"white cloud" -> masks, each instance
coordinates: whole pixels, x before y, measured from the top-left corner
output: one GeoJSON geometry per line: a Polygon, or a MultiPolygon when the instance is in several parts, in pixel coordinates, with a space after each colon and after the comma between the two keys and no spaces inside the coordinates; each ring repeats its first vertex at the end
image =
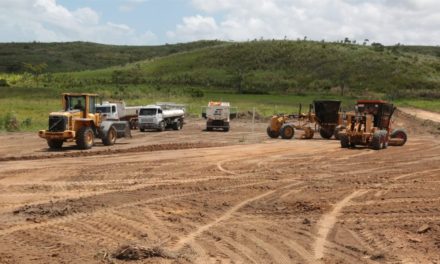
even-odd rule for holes
{"type": "Polygon", "coordinates": [[[4,42],[13,41],[40,41],[44,42],[51,41],[90,41],[102,43],[121,44],[151,44],[157,42],[157,37],[150,31],[140,34],[127,25],[101,21],[99,14],[89,7],[85,7],[74,10],[69,10],[62,5],[58,4],[56,0],[18,0],[12,1],[4,0],[0,0],[0,26],[0,41],[4,42]]]}
{"type": "Polygon", "coordinates": [[[440,37],[440,2],[436,0],[240,0],[191,0],[193,6],[207,15],[200,15],[187,17],[172,31],[168,32],[168,37],[175,41],[182,41],[200,39],[204,38],[242,40],[258,38],[282,38],[286,36],[291,39],[302,38],[307,35],[309,39],[341,40],[346,37],[360,41],[367,38],[373,41],[389,44],[401,43],[410,44],[423,44],[438,45],[440,37]]]}

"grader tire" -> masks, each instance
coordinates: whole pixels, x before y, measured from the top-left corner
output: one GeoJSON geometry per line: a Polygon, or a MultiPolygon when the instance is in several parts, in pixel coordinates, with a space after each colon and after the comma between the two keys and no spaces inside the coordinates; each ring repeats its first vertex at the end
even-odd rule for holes
{"type": "Polygon", "coordinates": [[[371,144],[370,143],[371,148],[375,150],[379,150],[383,148],[383,143],[384,137],[382,131],[375,131],[372,137],[371,144]]]}
{"type": "Polygon", "coordinates": [[[110,146],[115,144],[117,136],[117,132],[115,128],[112,126],[109,130],[106,136],[102,138],[102,143],[106,146],[110,146]]]}
{"type": "Polygon", "coordinates": [[[346,127],[340,126],[336,126],[333,132],[334,136],[336,140],[340,140],[339,133],[346,127]]]}
{"type": "Polygon", "coordinates": [[[330,139],[333,136],[334,130],[333,128],[323,127],[321,127],[319,131],[320,134],[322,138],[326,139],[330,139]]]}
{"type": "Polygon", "coordinates": [[[289,139],[293,138],[295,132],[293,126],[286,124],[282,126],[280,130],[281,138],[285,139],[289,139]]]}
{"type": "Polygon", "coordinates": [[[343,135],[339,135],[340,142],[341,146],[341,148],[349,148],[350,146],[350,144],[348,136],[345,134],[341,134],[343,135]]]}
{"type": "Polygon", "coordinates": [[[61,149],[63,144],[63,140],[57,140],[53,139],[51,140],[47,140],[48,145],[50,149],[61,149]]]}
{"type": "Polygon", "coordinates": [[[270,138],[278,138],[280,134],[279,131],[276,131],[272,130],[270,126],[268,126],[267,129],[267,133],[270,138]]]}
{"type": "Polygon", "coordinates": [[[402,146],[406,143],[407,139],[407,134],[405,130],[403,129],[394,129],[390,135],[390,138],[397,138],[402,140],[397,144],[392,145],[394,146],[402,146]]]}
{"type": "Polygon", "coordinates": [[[81,149],[91,149],[94,143],[94,134],[91,128],[90,127],[82,126],[78,132],[76,142],[77,146],[81,149]]]}

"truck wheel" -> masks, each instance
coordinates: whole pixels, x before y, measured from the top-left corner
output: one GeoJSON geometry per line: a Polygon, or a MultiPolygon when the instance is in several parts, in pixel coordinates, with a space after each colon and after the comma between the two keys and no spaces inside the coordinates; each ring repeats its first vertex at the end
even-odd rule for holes
{"type": "Polygon", "coordinates": [[[350,146],[350,144],[348,136],[345,134],[340,134],[339,137],[340,142],[341,146],[341,148],[349,148],[350,146]]]}
{"type": "Polygon", "coordinates": [[[47,140],[48,145],[50,149],[61,149],[63,144],[63,140],[58,140],[52,139],[54,140],[47,140]]]}
{"type": "Polygon", "coordinates": [[[280,130],[281,137],[284,139],[291,139],[294,135],[294,128],[290,125],[286,124],[282,126],[280,130]]]}
{"type": "Polygon", "coordinates": [[[383,146],[383,141],[384,139],[382,131],[375,131],[372,137],[371,143],[370,145],[372,149],[376,150],[380,150],[383,146]]]}
{"type": "Polygon", "coordinates": [[[81,127],[77,134],[76,142],[77,146],[81,149],[89,149],[93,146],[94,142],[94,135],[93,131],[90,127],[84,126],[82,127],[81,127]]]}
{"type": "Polygon", "coordinates": [[[405,130],[403,129],[394,129],[390,135],[390,138],[396,138],[400,140],[398,143],[393,143],[393,146],[402,146],[406,143],[407,139],[407,134],[405,130]]]}
{"type": "Polygon", "coordinates": [[[178,120],[172,124],[174,125],[172,126],[173,130],[180,130],[182,126],[181,123],[181,122],[182,121],[178,120]]]}
{"type": "Polygon", "coordinates": [[[223,130],[224,132],[228,132],[230,128],[228,127],[224,127],[223,130]]]}
{"type": "Polygon", "coordinates": [[[207,127],[206,130],[209,131],[213,131],[213,128],[211,127],[207,127]]]}
{"type": "Polygon", "coordinates": [[[267,129],[267,133],[270,138],[278,138],[280,134],[279,131],[276,131],[272,130],[270,126],[268,126],[267,129]]]}
{"type": "Polygon", "coordinates": [[[161,132],[164,131],[166,126],[164,122],[165,121],[161,121],[159,124],[158,132],[159,131],[161,132]]]}
{"type": "Polygon", "coordinates": [[[140,132],[144,132],[146,130],[144,128],[140,128],[140,132]]]}
{"type": "Polygon", "coordinates": [[[109,130],[107,134],[102,138],[102,142],[105,146],[109,146],[114,145],[116,141],[117,135],[116,129],[112,126],[109,130]]]}

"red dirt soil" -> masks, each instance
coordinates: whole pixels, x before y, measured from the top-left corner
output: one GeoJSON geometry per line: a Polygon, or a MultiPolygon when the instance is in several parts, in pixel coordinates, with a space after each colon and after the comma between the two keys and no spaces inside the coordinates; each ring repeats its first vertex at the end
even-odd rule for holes
{"type": "Polygon", "coordinates": [[[440,146],[437,124],[428,124],[399,112],[394,125],[403,125],[409,132],[409,140],[405,146],[376,151],[367,148],[341,149],[338,141],[321,139],[317,133],[313,140],[301,140],[298,132],[293,140],[269,139],[265,133],[266,123],[256,123],[253,134],[249,121],[234,121],[230,132],[204,132],[202,120],[189,120],[181,131],[152,132],[148,133],[133,132],[133,138],[120,140],[115,146],[108,147],[98,144],[90,151],[80,151],[68,144],[59,152],[50,152],[45,142],[32,133],[0,134],[0,263],[127,263],[115,256],[136,256],[128,263],[440,263],[440,146]]]}

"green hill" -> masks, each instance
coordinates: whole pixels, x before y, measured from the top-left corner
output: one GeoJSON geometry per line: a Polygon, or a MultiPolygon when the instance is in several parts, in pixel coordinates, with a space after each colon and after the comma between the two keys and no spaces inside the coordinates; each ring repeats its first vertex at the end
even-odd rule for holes
{"type": "Polygon", "coordinates": [[[393,97],[440,97],[440,58],[431,54],[435,49],[410,48],[408,52],[403,51],[401,47],[363,46],[346,44],[297,41],[257,41],[242,43],[229,43],[155,59],[127,65],[123,67],[58,75],[55,79],[64,82],[66,86],[85,85],[120,85],[145,84],[152,87],[174,86],[195,87],[241,93],[263,94],[274,93],[289,93],[302,94],[311,92],[344,94],[349,93],[353,95],[370,92],[384,94],[393,97]]]}
{"type": "Polygon", "coordinates": [[[200,41],[191,43],[157,46],[124,46],[106,45],[93,43],[83,42],[53,43],[41,43],[37,42],[29,43],[0,43],[0,72],[13,73],[24,72],[24,63],[33,64],[47,64],[46,72],[65,72],[104,68],[117,65],[121,65],[151,58],[165,56],[175,53],[188,51],[200,48],[214,46],[222,43],[218,41],[200,41]]]}

